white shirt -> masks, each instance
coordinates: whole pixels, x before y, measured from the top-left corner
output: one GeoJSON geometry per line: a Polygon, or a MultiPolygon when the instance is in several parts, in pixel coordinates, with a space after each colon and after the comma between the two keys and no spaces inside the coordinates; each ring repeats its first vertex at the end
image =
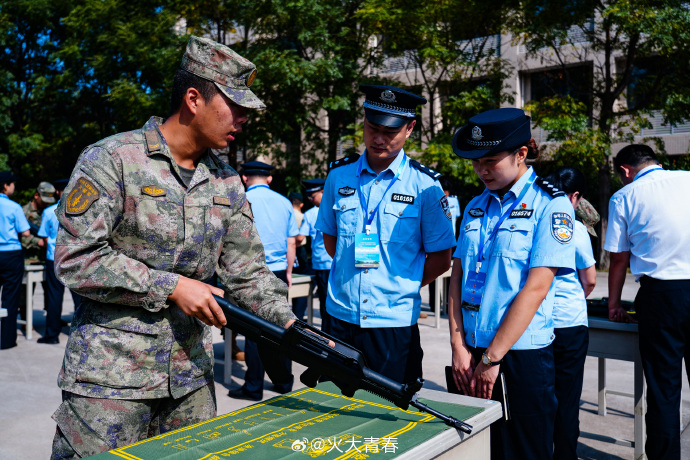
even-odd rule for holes
{"type": "Polygon", "coordinates": [[[612,196],[609,205],[609,220],[604,248],[608,251],[617,253],[631,251],[630,267],[637,280],[644,275],[657,279],[667,280],[690,279],[690,205],[688,201],[690,194],[690,171],[667,171],[655,165],[643,169],[637,174],[634,181],[621,189],[612,196]]]}

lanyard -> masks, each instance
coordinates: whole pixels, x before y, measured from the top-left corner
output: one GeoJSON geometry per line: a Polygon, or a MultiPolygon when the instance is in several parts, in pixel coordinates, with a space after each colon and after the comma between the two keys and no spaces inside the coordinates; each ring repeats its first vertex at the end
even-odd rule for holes
{"type": "Polygon", "coordinates": [[[254,190],[252,189],[259,188],[266,188],[270,189],[271,188],[267,185],[263,184],[255,184],[257,185],[253,185],[247,188],[247,191],[254,190]]]}
{"type": "Polygon", "coordinates": [[[657,171],[662,169],[664,168],[658,167],[657,168],[653,168],[648,170],[641,174],[638,174],[633,180],[633,182],[639,179],[652,172],[657,171]]]}
{"type": "MultiPolygon", "coordinates": [[[[381,199],[374,209],[367,217],[368,203],[368,198],[365,204],[361,186],[361,177],[362,165],[364,160],[364,156],[361,158],[358,170],[358,192],[361,205],[364,211],[366,220],[365,229],[366,234],[370,233],[371,224],[377,213],[377,211],[386,194],[390,189],[403,171],[407,158],[405,154],[403,154],[403,158],[395,175],[384,192],[381,199]]],[[[371,190],[369,196],[371,195],[371,190]]]]}
{"type": "Polygon", "coordinates": [[[480,240],[478,253],[478,257],[475,268],[475,269],[478,274],[484,259],[484,249],[485,245],[490,245],[495,237],[500,226],[517,205],[524,197],[526,193],[531,187],[536,177],[536,173],[532,169],[532,174],[524,186],[520,194],[513,203],[501,216],[490,235],[485,239],[484,237],[488,214],[491,197],[489,194],[486,210],[483,217],[480,235],[480,240]]]}

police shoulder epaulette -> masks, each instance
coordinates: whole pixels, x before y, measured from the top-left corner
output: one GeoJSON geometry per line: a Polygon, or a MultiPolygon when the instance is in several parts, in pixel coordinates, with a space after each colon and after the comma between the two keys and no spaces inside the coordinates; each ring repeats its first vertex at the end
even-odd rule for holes
{"type": "Polygon", "coordinates": [[[442,176],[442,174],[433,170],[430,168],[422,164],[415,160],[410,160],[410,165],[415,168],[431,177],[432,179],[437,180],[442,176]]]}
{"type": "Polygon", "coordinates": [[[544,190],[552,197],[566,196],[565,192],[559,189],[541,177],[537,177],[535,181],[537,185],[538,185],[544,190]]]}
{"type": "Polygon", "coordinates": [[[329,167],[331,170],[345,165],[353,163],[359,160],[360,156],[359,154],[353,154],[353,155],[339,159],[333,162],[331,162],[329,167]]]}

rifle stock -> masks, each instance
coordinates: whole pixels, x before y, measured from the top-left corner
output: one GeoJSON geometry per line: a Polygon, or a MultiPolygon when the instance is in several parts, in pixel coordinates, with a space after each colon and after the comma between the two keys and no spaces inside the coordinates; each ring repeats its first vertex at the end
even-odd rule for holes
{"type": "Polygon", "coordinates": [[[321,377],[326,377],[339,387],[344,396],[353,397],[356,390],[361,389],[370,392],[391,402],[405,411],[410,405],[439,418],[448,425],[470,434],[473,427],[457,419],[443,414],[418,401],[417,392],[422,388],[423,380],[402,384],[380,374],[369,368],[361,352],[342,341],[323,332],[298,319],[290,328],[284,329],[234,305],[220,297],[214,296],[225,315],[229,326],[235,331],[256,342],[275,347],[286,357],[307,367],[300,379],[306,386],[314,388],[321,377]],[[329,341],[336,345],[331,348],[329,341]]]}

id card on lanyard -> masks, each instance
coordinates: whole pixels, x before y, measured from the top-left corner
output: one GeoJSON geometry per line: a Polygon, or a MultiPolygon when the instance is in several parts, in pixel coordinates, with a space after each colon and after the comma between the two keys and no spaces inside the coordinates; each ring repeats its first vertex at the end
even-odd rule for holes
{"type": "Polygon", "coordinates": [[[406,163],[407,157],[403,153],[403,158],[395,175],[384,192],[380,201],[372,211],[368,213],[368,202],[364,201],[361,185],[361,172],[364,155],[360,161],[358,172],[358,192],[360,203],[364,213],[364,232],[355,234],[355,268],[378,268],[380,261],[380,244],[378,234],[371,232],[371,225],[379,207],[388,192],[399,177],[403,170],[406,163]]]}
{"type": "Polygon", "coordinates": [[[536,178],[536,173],[532,170],[532,174],[526,183],[521,192],[512,205],[502,214],[489,236],[485,238],[489,206],[491,198],[489,195],[480,230],[480,238],[477,258],[474,269],[468,272],[466,280],[463,287],[461,307],[473,311],[479,311],[484,291],[488,264],[483,264],[484,260],[484,249],[491,246],[501,225],[523,198],[534,182],[536,178]]]}

